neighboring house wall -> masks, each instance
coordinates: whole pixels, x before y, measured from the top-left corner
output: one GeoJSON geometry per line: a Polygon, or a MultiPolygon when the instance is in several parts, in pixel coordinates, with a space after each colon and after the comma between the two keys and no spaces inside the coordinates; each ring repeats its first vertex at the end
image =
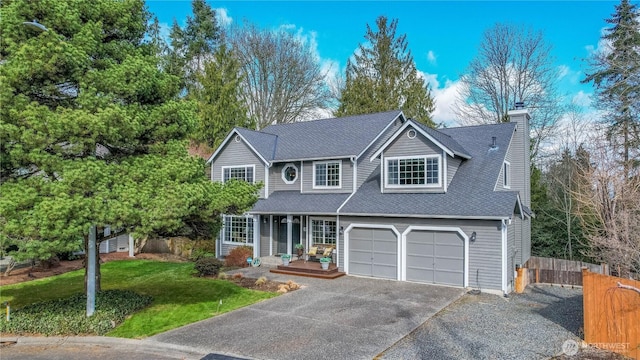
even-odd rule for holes
{"type": "Polygon", "coordinates": [[[348,193],[352,192],[353,178],[353,164],[351,160],[347,158],[343,159],[328,160],[312,161],[304,161],[302,168],[302,193],[348,193]],[[341,161],[341,180],[339,188],[322,188],[324,189],[314,188],[314,164],[320,162],[325,162],[328,161],[341,161]]]}
{"type": "MultiPolygon", "coordinates": [[[[398,218],[364,217],[341,216],[339,226],[346,229],[352,224],[387,225],[393,225],[398,232],[402,233],[411,225],[442,227],[453,227],[460,228],[468,237],[476,231],[476,242],[469,242],[469,262],[468,283],[469,287],[484,289],[501,290],[502,258],[502,247],[501,220],[464,220],[442,219],[398,218]]],[[[338,243],[338,263],[340,268],[344,270],[345,262],[345,251],[344,236],[340,236],[338,243]]]]}
{"type": "MultiPolygon", "coordinates": [[[[222,167],[233,166],[255,165],[254,174],[254,179],[256,183],[265,181],[265,169],[264,164],[256,154],[245,144],[243,140],[237,141],[235,139],[231,139],[219,153],[216,159],[212,163],[212,181],[223,181],[223,176],[222,167]]],[[[264,185],[260,191],[260,197],[264,199],[265,193],[264,185]]]]}

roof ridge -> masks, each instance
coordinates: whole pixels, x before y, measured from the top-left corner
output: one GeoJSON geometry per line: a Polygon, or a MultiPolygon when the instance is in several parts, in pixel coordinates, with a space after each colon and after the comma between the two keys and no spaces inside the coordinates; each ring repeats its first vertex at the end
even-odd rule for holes
{"type": "Polygon", "coordinates": [[[402,110],[389,110],[386,111],[371,113],[344,116],[340,117],[333,117],[316,119],[301,121],[297,121],[289,123],[279,123],[270,125],[264,128],[265,129],[272,127],[288,126],[292,125],[310,123],[322,121],[335,120],[344,120],[352,118],[363,117],[369,117],[377,115],[395,113],[399,114],[402,110]]]}

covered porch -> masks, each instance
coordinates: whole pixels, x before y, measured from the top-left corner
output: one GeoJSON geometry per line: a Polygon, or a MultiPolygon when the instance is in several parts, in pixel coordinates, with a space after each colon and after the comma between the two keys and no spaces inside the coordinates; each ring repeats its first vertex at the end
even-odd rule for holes
{"type": "Polygon", "coordinates": [[[296,260],[290,261],[288,266],[287,266],[281,264],[274,268],[269,271],[275,273],[291,275],[311,277],[327,279],[334,279],[345,275],[345,272],[340,272],[336,263],[330,263],[327,270],[322,269],[320,262],[308,261],[302,260],[296,260]]]}

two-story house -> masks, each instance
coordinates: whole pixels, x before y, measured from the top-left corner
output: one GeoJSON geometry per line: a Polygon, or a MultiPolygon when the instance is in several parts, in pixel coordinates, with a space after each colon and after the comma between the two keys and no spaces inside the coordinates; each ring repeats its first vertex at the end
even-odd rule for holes
{"type": "Polygon", "coordinates": [[[401,111],[396,111],[268,126],[259,132],[235,127],[209,160],[212,181],[235,179],[264,183],[259,199],[251,211],[242,216],[225,216],[217,245],[218,257],[224,257],[233,246],[248,245],[254,247],[254,256],[262,258],[295,252],[294,246],[301,242],[307,249],[314,244],[334,244],[340,270],[353,275],[480,289],[500,293],[512,292],[516,264],[523,264],[530,256],[530,235],[529,116],[527,110],[520,108],[509,112],[510,123],[441,129],[431,129],[405,117],[401,111]]]}

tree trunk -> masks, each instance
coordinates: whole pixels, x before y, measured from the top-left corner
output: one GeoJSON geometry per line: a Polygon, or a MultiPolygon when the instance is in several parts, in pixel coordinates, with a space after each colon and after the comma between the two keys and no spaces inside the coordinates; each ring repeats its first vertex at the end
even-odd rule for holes
{"type": "MultiPolygon", "coordinates": [[[[95,282],[96,286],[95,287],[96,292],[101,291],[101,280],[100,265],[99,242],[96,242],[96,252],[95,250],[96,257],[95,282]]],[[[87,293],[88,269],[89,263],[87,257],[89,253],[88,249],[89,243],[88,236],[84,236],[84,240],[85,258],[83,262],[85,270],[84,283],[84,292],[87,293]]]]}

